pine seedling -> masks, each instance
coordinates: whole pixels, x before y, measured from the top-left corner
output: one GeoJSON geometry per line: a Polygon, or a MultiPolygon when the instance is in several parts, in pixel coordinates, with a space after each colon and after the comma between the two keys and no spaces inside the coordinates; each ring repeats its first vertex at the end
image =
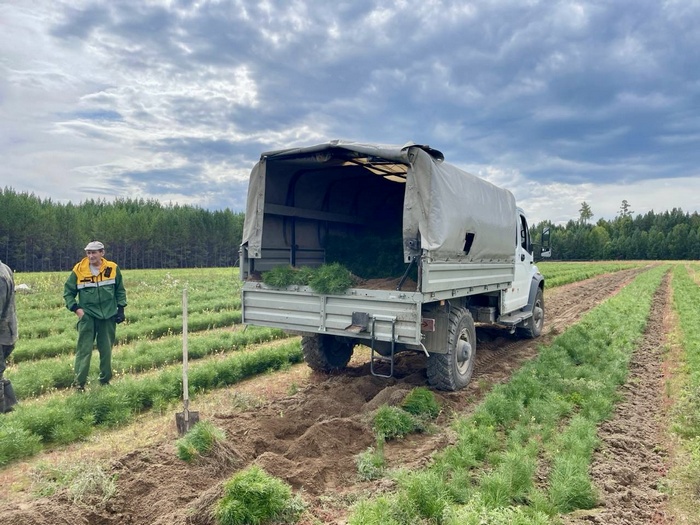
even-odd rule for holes
{"type": "Polygon", "coordinates": [[[225,440],[225,433],[220,428],[216,427],[210,422],[206,421],[195,423],[191,430],[176,442],[177,456],[184,461],[189,462],[198,457],[205,456],[212,451],[216,443],[225,440]]]}
{"type": "Polygon", "coordinates": [[[325,295],[339,294],[344,292],[353,285],[353,280],[352,275],[348,269],[338,263],[330,263],[322,266],[316,269],[309,282],[309,286],[317,293],[325,295]]]}
{"type": "Polygon", "coordinates": [[[298,500],[292,497],[291,487],[283,481],[270,475],[258,466],[254,465],[236,474],[224,484],[224,495],[216,504],[215,516],[219,525],[241,525],[269,523],[274,521],[291,523],[299,517],[289,510],[299,508],[298,500]]]}

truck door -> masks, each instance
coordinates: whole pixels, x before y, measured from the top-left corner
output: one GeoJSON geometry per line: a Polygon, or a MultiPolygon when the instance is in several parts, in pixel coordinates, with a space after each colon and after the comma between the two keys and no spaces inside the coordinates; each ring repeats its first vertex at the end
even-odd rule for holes
{"type": "Polygon", "coordinates": [[[514,280],[510,287],[502,294],[501,314],[508,313],[523,307],[527,305],[530,291],[533,257],[529,231],[526,219],[523,213],[519,213],[518,224],[516,225],[515,254],[515,265],[514,280]]]}

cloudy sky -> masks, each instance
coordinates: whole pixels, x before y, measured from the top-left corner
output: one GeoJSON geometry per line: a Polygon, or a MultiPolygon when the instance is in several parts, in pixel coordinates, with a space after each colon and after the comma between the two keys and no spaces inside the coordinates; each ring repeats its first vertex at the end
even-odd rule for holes
{"type": "Polygon", "coordinates": [[[446,160],[512,191],[534,221],[576,219],[583,200],[591,206],[595,219],[614,219],[624,198],[636,214],[671,209],[700,210],[700,0],[198,0],[0,0],[0,186],[62,202],[78,203],[87,199],[148,198],[215,209],[244,210],[248,173],[263,151],[339,139],[395,144],[424,143],[444,152],[446,160]]]}

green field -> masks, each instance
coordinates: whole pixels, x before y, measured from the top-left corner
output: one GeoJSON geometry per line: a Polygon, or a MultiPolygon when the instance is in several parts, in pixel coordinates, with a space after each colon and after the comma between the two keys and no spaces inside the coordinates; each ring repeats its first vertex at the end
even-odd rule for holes
{"type": "MultiPolygon", "coordinates": [[[[183,289],[188,291],[188,353],[191,361],[189,377],[190,395],[234,384],[247,377],[300,362],[302,358],[298,338],[282,344],[272,342],[287,337],[281,330],[241,326],[240,280],[237,267],[174,270],[127,270],[123,272],[128,298],[126,321],[118,327],[113,357],[114,378],[109,391],[89,384],[92,395],[83,399],[72,396],[74,346],[76,338],[76,316],[65,308],[62,293],[67,274],[54,272],[16,274],[16,284],[29,289],[16,294],[20,336],[6,375],[12,382],[21,404],[16,411],[2,419],[0,426],[0,466],[20,457],[34,454],[47,444],[71,442],[86,437],[94,428],[128,424],[136,414],[166,405],[180,398],[182,386],[181,373],[183,317],[183,289]]],[[[561,263],[543,262],[540,268],[551,287],[643,264],[639,263],[561,263]]],[[[98,356],[94,352],[91,367],[91,380],[96,383],[98,356]]]]}
{"type": "MultiPolygon", "coordinates": [[[[676,388],[677,402],[672,427],[688,460],[684,468],[670,476],[680,480],[676,491],[686,490],[691,514],[700,466],[698,325],[700,302],[698,263],[650,265],[646,262],[561,263],[547,262],[538,264],[549,289],[598,275],[639,267],[645,268],[627,287],[586,314],[583,319],[557,336],[506,383],[495,386],[469,416],[452,420],[454,443],[437,454],[425,469],[392,473],[396,486],[391,492],[359,501],[352,509],[349,524],[436,523],[557,523],[560,515],[597,505],[597,496],[588,473],[592,455],[598,445],[597,428],[609,416],[619,399],[618,389],[627,379],[630,358],[645,330],[655,293],[669,269],[683,363],[676,388]],[[549,465],[546,479],[538,478],[537,465],[543,461],[549,465]]],[[[285,368],[302,360],[299,341],[278,330],[240,326],[240,282],[236,269],[124,271],[128,296],[127,321],[118,327],[119,342],[114,351],[115,380],[109,389],[91,383],[88,396],[71,391],[75,317],[62,306],[63,273],[17,274],[16,284],[27,284],[30,292],[18,294],[17,301],[21,337],[6,376],[12,380],[21,402],[16,411],[0,419],[0,467],[37,454],[48,447],[85,439],[97,428],[113,428],[131,423],[136,415],[152,410],[162,411],[181,397],[182,293],[187,288],[191,396],[233,385],[246,378],[285,368]]],[[[95,352],[91,379],[97,378],[97,356],[95,352]]],[[[375,450],[369,460],[379,458],[375,450]]]]}
{"type": "Polygon", "coordinates": [[[128,299],[125,322],[118,326],[113,358],[114,378],[108,390],[96,385],[98,357],[94,352],[91,367],[90,396],[75,396],[71,390],[73,378],[73,352],[76,339],[76,316],[65,308],[62,295],[66,274],[56,273],[16,274],[16,285],[27,285],[28,291],[16,294],[20,336],[5,376],[10,379],[21,402],[15,411],[0,421],[0,465],[38,452],[43,446],[53,443],[67,443],[86,437],[96,427],[110,427],[129,423],[136,414],[155,408],[160,408],[180,398],[182,393],[183,290],[187,289],[188,309],[188,351],[190,362],[189,383],[190,395],[230,385],[250,376],[285,367],[302,360],[298,340],[264,345],[287,336],[282,331],[268,328],[244,327],[240,324],[240,280],[236,269],[151,270],[123,272],[128,299]]]}

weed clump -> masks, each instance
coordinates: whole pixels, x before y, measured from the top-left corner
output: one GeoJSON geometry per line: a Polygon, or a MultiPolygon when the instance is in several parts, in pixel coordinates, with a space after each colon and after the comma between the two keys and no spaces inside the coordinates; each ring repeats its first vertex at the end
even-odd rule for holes
{"type": "Polygon", "coordinates": [[[33,480],[32,487],[33,493],[38,497],[51,496],[64,488],[70,496],[74,504],[78,504],[91,508],[98,508],[110,499],[116,492],[116,475],[110,474],[100,465],[93,463],[82,463],[75,465],[66,465],[52,466],[41,462],[32,473],[33,480]]]}
{"type": "Polygon", "coordinates": [[[377,437],[377,442],[376,447],[371,447],[360,453],[355,456],[355,462],[360,480],[364,481],[368,481],[381,478],[384,474],[386,466],[386,459],[384,453],[385,438],[380,433],[377,437]]]}

